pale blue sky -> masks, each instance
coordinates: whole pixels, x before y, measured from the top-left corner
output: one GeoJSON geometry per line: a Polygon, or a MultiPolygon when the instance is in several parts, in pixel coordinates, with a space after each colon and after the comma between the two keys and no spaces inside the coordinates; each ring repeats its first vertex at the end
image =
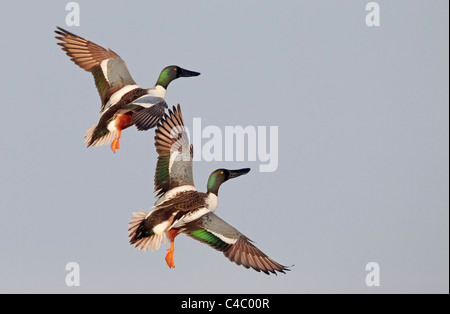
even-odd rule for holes
{"type": "Polygon", "coordinates": [[[394,293],[449,292],[449,126],[448,1],[378,1],[381,8],[381,27],[370,28],[365,25],[365,1],[215,1],[81,1],[80,27],[66,27],[65,1],[16,1],[3,4],[0,20],[3,118],[0,128],[0,251],[0,292],[123,293],[394,293]],[[100,102],[90,74],[76,67],[57,45],[53,31],[59,25],[116,52],[125,60],[136,83],[152,88],[162,67],[173,63],[202,73],[200,77],[178,80],[170,84],[166,99],[169,105],[181,104],[187,126],[192,128],[192,118],[201,117],[203,125],[228,126],[279,126],[278,171],[271,173],[258,172],[259,162],[194,162],[195,185],[204,192],[208,176],[215,168],[252,168],[251,173],[223,185],[216,213],[254,241],[261,250],[280,263],[295,266],[287,275],[269,276],[232,264],[219,252],[182,235],[177,237],[174,256],[176,268],[170,270],[164,261],[167,245],[154,252],[140,252],[128,244],[127,225],[131,213],[139,208],[148,210],[155,200],[152,192],[156,154],[153,144],[154,131],[140,132],[130,128],[123,133],[120,150],[114,155],[108,147],[86,149],[83,139],[85,130],[99,119],[100,102]],[[81,287],[65,286],[65,264],[73,261],[80,264],[81,287]],[[378,262],[381,269],[381,287],[365,286],[366,263],[378,262]]]}

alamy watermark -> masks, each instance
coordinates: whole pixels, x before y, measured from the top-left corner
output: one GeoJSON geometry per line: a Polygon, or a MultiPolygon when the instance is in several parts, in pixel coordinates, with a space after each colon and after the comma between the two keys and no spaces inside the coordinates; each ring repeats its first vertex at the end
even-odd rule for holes
{"type": "Polygon", "coordinates": [[[80,286],[80,267],[78,263],[76,262],[70,262],[66,264],[65,270],[68,271],[65,278],[65,282],[68,287],[80,286]]]}
{"type": "Polygon", "coordinates": [[[70,2],[66,4],[65,9],[65,10],[70,12],[66,15],[66,17],[65,21],[67,26],[80,26],[80,7],[78,3],[76,2],[70,2]]]}
{"type": "Polygon", "coordinates": [[[380,7],[378,3],[376,2],[369,2],[368,4],[367,2],[365,9],[370,12],[366,15],[366,17],[365,21],[367,26],[372,27],[376,27],[380,26],[380,7]]]}
{"type": "Polygon", "coordinates": [[[372,286],[379,287],[380,285],[380,267],[378,263],[376,262],[369,262],[368,264],[367,262],[365,269],[370,272],[366,275],[365,282],[368,287],[374,287],[372,286]]]}
{"type": "MultiPolygon", "coordinates": [[[[188,137],[189,141],[193,146],[193,161],[205,161],[209,162],[214,161],[248,161],[252,162],[259,161],[259,172],[273,172],[277,170],[278,166],[278,126],[253,126],[249,125],[244,127],[239,125],[235,126],[225,126],[223,131],[219,126],[209,125],[203,127],[201,118],[193,118],[192,132],[186,126],[184,129],[188,137]]],[[[172,138],[177,138],[179,133],[177,129],[173,129],[172,138]]],[[[187,153],[183,156],[190,156],[187,153]]],[[[187,151],[188,147],[184,148],[187,151]]]]}

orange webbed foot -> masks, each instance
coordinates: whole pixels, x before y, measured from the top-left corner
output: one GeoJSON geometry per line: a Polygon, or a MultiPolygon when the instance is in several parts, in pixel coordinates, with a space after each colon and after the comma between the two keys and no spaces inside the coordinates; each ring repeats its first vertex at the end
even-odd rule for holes
{"type": "Polygon", "coordinates": [[[175,268],[175,266],[173,258],[173,251],[175,251],[171,248],[172,249],[168,249],[168,252],[165,258],[166,262],[170,269],[171,268],[175,268]]]}
{"type": "Polygon", "coordinates": [[[175,237],[179,234],[179,230],[177,229],[171,229],[166,233],[168,233],[168,237],[171,243],[171,245],[169,249],[167,250],[168,252],[165,258],[166,262],[170,269],[171,268],[175,268],[174,259],[173,261],[174,245],[174,241],[175,237]]]}
{"type": "Polygon", "coordinates": [[[120,148],[119,145],[119,140],[121,136],[121,130],[119,127],[117,137],[112,141],[111,148],[113,152],[114,154],[115,152],[115,150],[120,148]]]}
{"type": "Polygon", "coordinates": [[[119,145],[119,138],[115,138],[112,143],[111,146],[111,150],[112,148],[113,153],[115,153],[115,150],[120,148],[119,145]]]}

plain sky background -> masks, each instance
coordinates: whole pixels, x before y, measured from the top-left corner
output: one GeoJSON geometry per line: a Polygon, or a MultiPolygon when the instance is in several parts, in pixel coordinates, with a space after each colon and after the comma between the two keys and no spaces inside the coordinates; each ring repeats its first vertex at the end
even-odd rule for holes
{"type": "Polygon", "coordinates": [[[381,27],[366,27],[365,1],[81,1],[80,27],[67,27],[65,1],[5,1],[0,14],[2,121],[0,125],[0,292],[5,293],[117,293],[449,293],[449,5],[448,1],[378,1],[381,8],[381,27]],[[166,99],[169,105],[181,104],[187,126],[192,128],[192,119],[200,116],[203,125],[275,126],[279,128],[279,166],[275,173],[259,173],[258,162],[195,162],[194,174],[197,187],[204,192],[209,174],[216,168],[253,168],[249,174],[221,186],[217,214],[253,240],[261,250],[280,263],[294,266],[287,275],[267,276],[231,263],[220,253],[183,235],[177,236],[174,256],[176,268],[170,270],[164,261],[167,245],[152,253],[139,251],[128,244],[127,225],[132,212],[140,208],[148,210],[154,202],[153,182],[156,154],[153,143],[154,131],[139,132],[133,127],[124,132],[116,155],[107,146],[86,149],[83,132],[99,118],[100,101],[91,75],[74,65],[55,42],[53,30],[59,25],[100,45],[113,49],[125,60],[135,81],[143,87],[152,87],[163,66],[174,64],[203,73],[198,77],[174,81],[169,87],[166,99]],[[365,265],[376,261],[381,267],[381,287],[367,287],[365,265]],[[67,262],[78,262],[81,274],[81,287],[66,287],[67,262]]]}

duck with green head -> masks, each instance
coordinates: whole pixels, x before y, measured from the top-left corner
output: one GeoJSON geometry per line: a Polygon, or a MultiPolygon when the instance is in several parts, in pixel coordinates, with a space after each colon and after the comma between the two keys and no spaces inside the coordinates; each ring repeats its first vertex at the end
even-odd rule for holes
{"type": "Polygon", "coordinates": [[[250,242],[248,238],[226,222],[214,214],[218,204],[218,195],[219,189],[223,183],[249,173],[250,169],[246,168],[236,170],[218,169],[211,173],[208,180],[206,193],[198,191],[194,186],[193,177],[193,147],[189,143],[182,116],[180,106],[169,111],[159,123],[156,129],[155,144],[158,155],[155,177],[155,189],[158,199],[150,213],[141,210],[133,215],[129,224],[129,230],[130,244],[142,250],[157,250],[166,239],[166,233],[171,245],[166,256],[166,262],[170,268],[175,267],[173,258],[175,237],[180,233],[184,234],[208,245],[217,250],[221,251],[232,261],[247,268],[251,267],[257,271],[261,271],[267,274],[281,272],[283,273],[289,269],[271,259],[250,242]]]}
{"type": "Polygon", "coordinates": [[[135,83],[124,61],[112,49],[106,49],[96,44],[59,27],[56,29],[58,43],[75,64],[92,74],[101,99],[101,116],[97,124],[93,125],[86,131],[85,140],[88,147],[102,145],[111,143],[112,152],[119,148],[119,140],[121,136],[121,131],[133,125],[139,130],[147,130],[154,127],[163,116],[167,107],[165,100],[166,91],[169,84],[174,80],[180,77],[189,77],[201,75],[200,73],[187,70],[175,65],[167,66],[162,70],[154,87],[150,88],[142,88],[135,83]]]}

